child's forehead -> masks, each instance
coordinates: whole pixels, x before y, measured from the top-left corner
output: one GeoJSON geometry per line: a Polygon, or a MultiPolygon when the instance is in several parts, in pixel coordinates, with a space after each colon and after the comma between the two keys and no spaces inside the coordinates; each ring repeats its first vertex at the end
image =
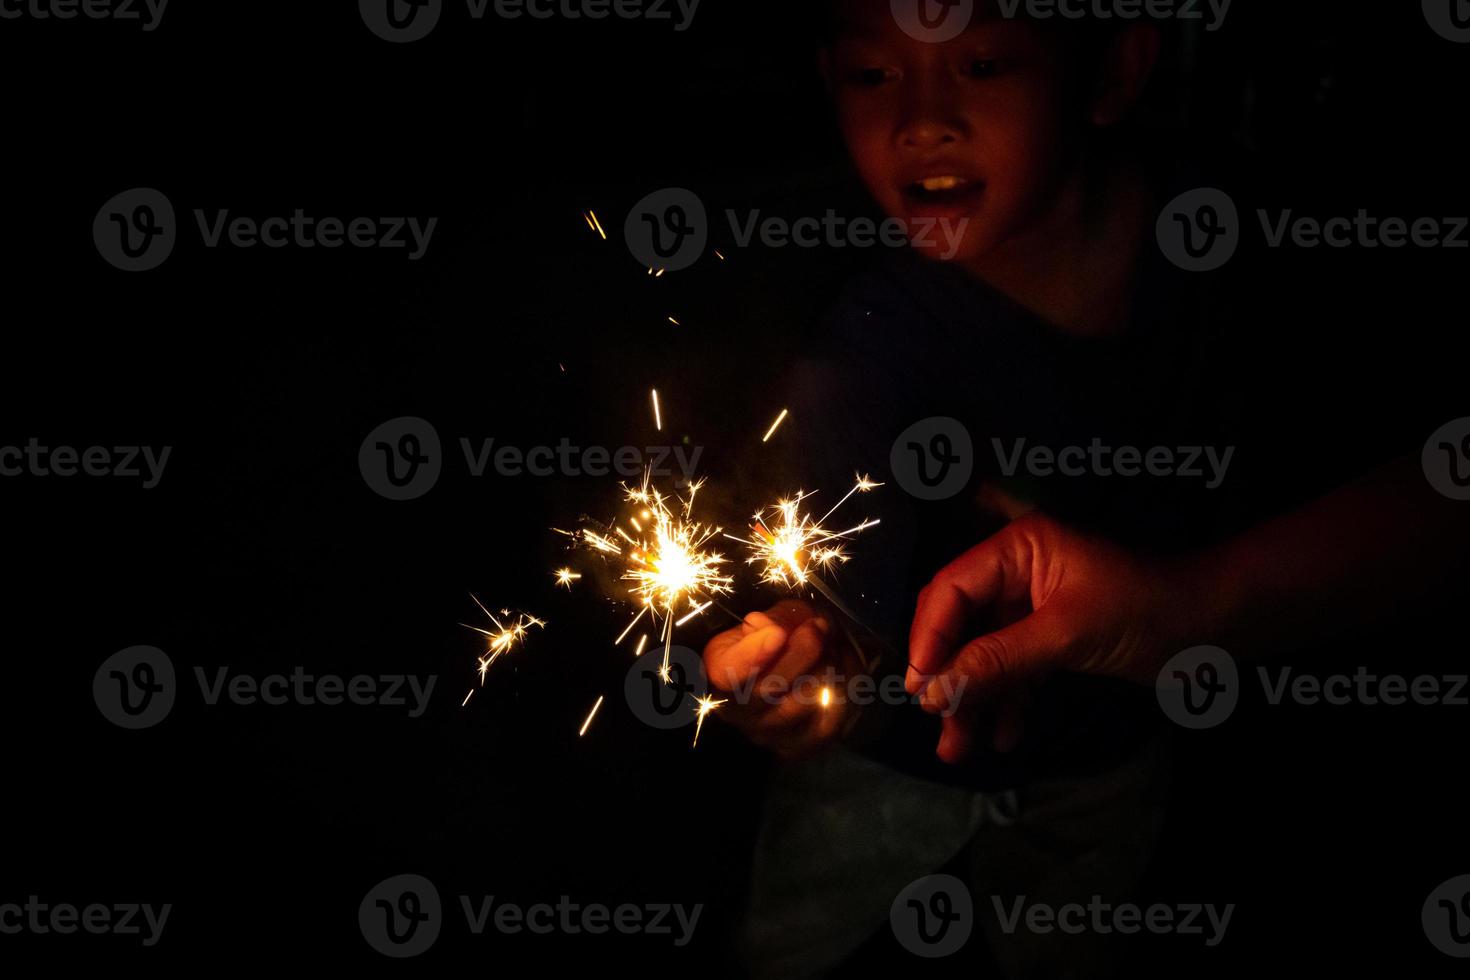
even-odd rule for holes
{"type": "MultiPolygon", "coordinates": [[[[880,38],[901,30],[895,11],[895,0],[826,0],[828,5],[832,35],[838,37],[880,38]]],[[[974,0],[965,4],[954,3],[955,9],[972,8],[969,18],[972,28],[1003,20],[999,0],[974,0]]],[[[913,4],[916,8],[922,5],[944,6],[944,0],[897,0],[897,2],[913,4]]]]}

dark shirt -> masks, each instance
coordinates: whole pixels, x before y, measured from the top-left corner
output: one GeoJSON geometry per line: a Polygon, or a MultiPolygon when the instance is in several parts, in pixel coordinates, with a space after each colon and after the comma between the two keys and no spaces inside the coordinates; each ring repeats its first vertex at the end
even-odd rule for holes
{"type": "MultiPolygon", "coordinates": [[[[1069,525],[1107,537],[1131,549],[1160,553],[1198,548],[1332,485],[1346,460],[1330,451],[1342,438],[1306,448],[1289,402],[1313,404],[1315,387],[1252,304],[1259,292],[1243,288],[1228,270],[1202,277],[1176,270],[1154,249],[1145,249],[1127,330],[1103,339],[1070,337],[956,268],[904,253],[887,256],[856,282],[834,309],[792,381],[789,441],[804,478],[835,503],[860,471],[887,485],[852,502],[830,523],[846,527],[869,515],[883,520],[853,546],[853,560],[835,573],[833,585],[896,650],[883,669],[901,673],[916,593],[943,565],[999,529],[1005,522],[976,505],[976,490],[987,481],[1069,525]],[[914,499],[897,483],[889,463],[898,435],[916,422],[940,415],[961,421],[972,437],[976,473],[966,490],[940,503],[914,499]],[[1200,476],[1041,475],[1008,468],[1020,438],[1027,447],[1167,448],[1176,467],[1191,463],[1200,476]],[[1209,486],[1212,469],[1204,448],[1233,453],[1219,486],[1209,486]]],[[[892,712],[886,735],[868,753],[917,775],[985,790],[1015,786],[1040,775],[1085,772],[1120,762],[1163,724],[1152,689],[1106,679],[1059,673],[1044,682],[1026,719],[1026,737],[1017,752],[997,756],[984,736],[975,760],[961,768],[943,766],[933,756],[939,722],[910,706],[892,712]]],[[[998,624],[976,624],[976,636],[998,624]]],[[[1259,270],[1249,259],[1236,265],[1259,270]]]]}

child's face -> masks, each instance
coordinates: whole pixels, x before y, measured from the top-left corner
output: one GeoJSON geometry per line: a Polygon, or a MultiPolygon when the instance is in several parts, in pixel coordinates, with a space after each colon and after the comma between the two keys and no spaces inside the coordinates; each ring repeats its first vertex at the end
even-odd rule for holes
{"type": "MultiPolygon", "coordinates": [[[[1036,227],[1074,163],[1080,134],[1087,128],[1087,109],[1069,78],[1065,45],[1023,21],[978,18],[960,37],[945,43],[922,42],[907,35],[894,20],[888,0],[851,0],[843,6],[846,26],[830,50],[829,65],[838,119],[853,161],[871,194],[888,215],[910,221],[910,236],[923,230],[920,221],[944,220],[952,230],[968,218],[959,251],[951,257],[961,263],[993,257],[998,247],[1036,227]]],[[[932,248],[917,247],[936,256],[948,250],[944,233],[935,231],[932,248]]]]}

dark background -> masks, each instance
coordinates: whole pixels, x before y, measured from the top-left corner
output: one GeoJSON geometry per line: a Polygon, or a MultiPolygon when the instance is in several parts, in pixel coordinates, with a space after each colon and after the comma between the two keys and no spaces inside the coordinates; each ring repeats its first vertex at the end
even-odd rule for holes
{"type": "MultiPolygon", "coordinates": [[[[844,255],[755,252],[652,281],[617,240],[627,208],[652,189],[686,185],[721,206],[817,213],[851,195],[796,5],[706,0],[687,34],[650,22],[469,22],[454,3],[429,40],[393,47],[370,35],[351,4],[174,3],[156,33],[110,23],[0,21],[6,187],[0,444],[174,446],[163,484],[26,478],[0,480],[6,562],[2,901],[174,903],[158,949],[115,937],[0,937],[0,960],[383,965],[356,930],[357,901],[388,874],[424,873],[445,896],[493,894],[505,900],[706,904],[694,944],[676,951],[664,937],[466,937],[452,925],[422,963],[430,969],[606,968],[616,962],[725,974],[768,762],[730,730],[711,723],[700,744],[643,727],[620,702],[625,661],[608,646],[624,615],[551,587],[558,546],[545,529],[609,499],[609,480],[470,479],[456,455],[460,436],[522,445],[654,443],[646,390],[659,386],[673,433],[705,446],[713,475],[732,468],[731,433],[759,431],[774,414],[770,381],[845,276],[844,255]],[[428,258],[412,264],[399,252],[202,249],[192,229],[162,269],[127,276],[99,258],[89,228],[103,201],[136,185],[162,189],[180,212],[440,217],[428,258]],[[286,673],[299,664],[315,672],[437,674],[431,710],[415,721],[395,709],[201,706],[192,668],[286,673]],[[451,456],[438,488],[418,502],[394,504],[368,491],[357,470],[357,446],[376,424],[406,414],[433,420],[451,456]],[[103,658],[136,643],[164,648],[183,676],[182,702],[159,728],[132,734],[106,723],[87,692],[103,658]],[[471,593],[554,621],[461,711],[479,648],[471,593]],[[610,697],[587,739],[575,733],[601,693],[610,697]],[[582,221],[593,207],[613,239],[602,243],[582,221]]],[[[1209,952],[1177,938],[1135,943],[1133,970],[1228,974],[1257,963],[1317,971],[1362,964],[1446,977],[1457,966],[1428,947],[1417,917],[1431,888],[1470,869],[1461,802],[1465,709],[1259,709],[1259,693],[1237,727],[1188,738],[1153,896],[1239,905],[1226,946],[1209,952]]],[[[1225,29],[1177,56],[1154,95],[1153,116],[1188,144],[1235,146],[1283,203],[1414,216],[1466,214],[1461,104],[1470,54],[1429,32],[1416,5],[1238,2],[1225,29]]],[[[1406,409],[1454,394],[1464,356],[1463,252],[1380,261],[1317,253],[1335,312],[1281,342],[1351,350],[1383,365],[1363,388],[1406,409]]],[[[1415,672],[1464,668],[1463,611],[1357,638],[1323,658],[1415,672]]]]}

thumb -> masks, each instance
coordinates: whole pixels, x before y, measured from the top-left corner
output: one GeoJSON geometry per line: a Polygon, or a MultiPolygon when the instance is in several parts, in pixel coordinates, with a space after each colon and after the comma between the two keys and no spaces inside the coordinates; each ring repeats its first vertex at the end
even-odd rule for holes
{"type": "Polygon", "coordinates": [[[964,706],[974,704],[1003,689],[1022,682],[1057,665],[1065,659],[1071,646],[1060,626],[1057,615],[1044,610],[1032,614],[998,631],[972,640],[963,647],[942,671],[927,684],[920,697],[924,710],[949,716],[964,706]]]}
{"type": "Polygon", "coordinates": [[[941,761],[951,764],[957,764],[969,756],[973,749],[977,736],[978,718],[972,713],[967,712],[948,716],[943,719],[941,733],[936,752],[941,761]]]}

